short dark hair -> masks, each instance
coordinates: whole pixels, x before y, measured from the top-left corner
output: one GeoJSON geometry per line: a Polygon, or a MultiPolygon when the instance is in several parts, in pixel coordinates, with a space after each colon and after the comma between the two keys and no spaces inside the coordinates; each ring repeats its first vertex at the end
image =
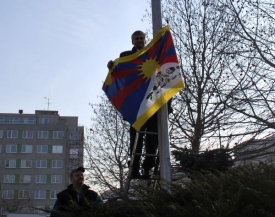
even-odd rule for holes
{"type": "Polygon", "coordinates": [[[139,35],[144,35],[145,38],[146,35],[143,31],[139,30],[135,31],[131,36],[131,39],[135,38],[134,37],[134,36],[139,35]]]}
{"type": "Polygon", "coordinates": [[[74,175],[72,174],[79,171],[84,172],[85,172],[85,168],[81,167],[79,167],[77,168],[72,170],[70,176],[71,177],[74,175]]]}

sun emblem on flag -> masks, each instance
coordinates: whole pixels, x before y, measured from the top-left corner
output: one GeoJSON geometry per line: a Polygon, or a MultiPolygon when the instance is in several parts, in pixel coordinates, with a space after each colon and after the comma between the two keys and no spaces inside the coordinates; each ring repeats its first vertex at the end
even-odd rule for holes
{"type": "Polygon", "coordinates": [[[147,60],[141,65],[141,73],[139,74],[143,74],[147,80],[151,78],[153,74],[157,72],[160,66],[156,60],[156,58],[152,59],[151,58],[147,60]]]}

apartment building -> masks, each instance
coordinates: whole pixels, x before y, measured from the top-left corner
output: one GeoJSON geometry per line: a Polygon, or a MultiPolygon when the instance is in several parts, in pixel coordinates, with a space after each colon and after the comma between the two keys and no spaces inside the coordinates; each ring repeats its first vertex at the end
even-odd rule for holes
{"type": "Polygon", "coordinates": [[[24,114],[22,109],[17,113],[0,113],[0,209],[0,215],[4,216],[10,213],[39,213],[42,212],[34,208],[51,208],[55,202],[57,193],[65,188],[70,183],[69,178],[70,171],[74,168],[83,165],[83,150],[84,126],[78,126],[78,117],[72,116],[59,116],[58,111],[40,110],[36,110],[34,114],[24,114]]]}

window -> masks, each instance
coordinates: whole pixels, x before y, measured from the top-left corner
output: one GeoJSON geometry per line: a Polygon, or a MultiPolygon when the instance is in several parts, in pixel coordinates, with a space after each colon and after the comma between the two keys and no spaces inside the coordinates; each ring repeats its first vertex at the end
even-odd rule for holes
{"type": "Polygon", "coordinates": [[[70,171],[71,171],[79,165],[77,163],[73,164],[75,163],[70,163],[68,169],[70,171]]]}
{"type": "Polygon", "coordinates": [[[47,179],[46,175],[36,175],[35,178],[35,183],[46,183],[46,177],[47,179]]]}
{"type": "Polygon", "coordinates": [[[38,131],[38,138],[41,139],[48,139],[49,132],[47,131],[38,131]]]}
{"type": "Polygon", "coordinates": [[[52,149],[52,153],[63,153],[63,146],[59,145],[53,145],[52,149]]]}
{"type": "Polygon", "coordinates": [[[7,208],[2,207],[0,208],[1,210],[1,215],[5,215],[4,216],[8,215],[9,211],[8,213],[7,208]]]}
{"type": "Polygon", "coordinates": [[[14,195],[14,190],[2,190],[2,198],[5,199],[13,199],[14,195]]]}
{"type": "Polygon", "coordinates": [[[0,130],[0,138],[3,138],[3,130],[0,130]]]}
{"type": "Polygon", "coordinates": [[[70,136],[70,140],[75,140],[73,141],[79,140],[78,135],[75,135],[71,134],[70,136]]]}
{"type": "Polygon", "coordinates": [[[34,131],[32,130],[24,130],[22,136],[22,138],[26,139],[29,138],[33,138],[33,135],[34,131]]]}
{"type": "Polygon", "coordinates": [[[39,124],[49,124],[49,118],[39,118],[39,124]]]}
{"type": "Polygon", "coordinates": [[[0,117],[0,124],[6,123],[5,122],[5,118],[4,117],[0,117]]]}
{"type": "Polygon", "coordinates": [[[30,198],[30,191],[28,190],[19,190],[18,195],[18,197],[19,199],[30,198]]]}
{"type": "Polygon", "coordinates": [[[52,168],[62,168],[63,162],[62,160],[52,160],[52,168]]]}
{"type": "Polygon", "coordinates": [[[2,145],[0,145],[0,154],[2,151],[2,145]]]}
{"type": "Polygon", "coordinates": [[[11,145],[6,145],[6,153],[17,153],[17,145],[15,145],[9,144],[11,145]]]}
{"type": "Polygon", "coordinates": [[[22,149],[21,152],[24,153],[32,153],[32,145],[22,145],[22,149]]]}
{"type": "Polygon", "coordinates": [[[34,195],[34,199],[45,199],[46,197],[46,191],[44,190],[35,190],[34,195]]]}
{"type": "Polygon", "coordinates": [[[71,145],[75,145],[78,144],[78,143],[80,139],[79,140],[79,135],[72,135],[71,133],[69,141],[71,145]]]}
{"type": "Polygon", "coordinates": [[[63,139],[64,137],[64,132],[62,131],[54,131],[53,134],[53,139],[63,139]]]}
{"type": "Polygon", "coordinates": [[[20,117],[9,117],[8,120],[9,123],[18,124],[20,123],[20,117]]]}
{"type": "Polygon", "coordinates": [[[16,130],[8,130],[7,133],[7,138],[18,138],[18,131],[16,130]]]}
{"type": "Polygon", "coordinates": [[[35,117],[24,117],[23,122],[25,124],[35,124],[35,117]]]}
{"type": "Polygon", "coordinates": [[[21,168],[31,168],[32,166],[32,160],[21,160],[21,168]]]}
{"type": "Polygon", "coordinates": [[[47,168],[47,160],[37,160],[36,163],[36,168],[47,168]]]}
{"type": "Polygon", "coordinates": [[[78,149],[70,149],[70,158],[78,158],[78,149]]]}
{"type": "Polygon", "coordinates": [[[16,168],[16,160],[14,159],[10,160],[5,160],[5,168],[16,168]]]}
{"type": "Polygon", "coordinates": [[[48,145],[38,145],[37,148],[37,153],[48,153],[48,145]]]}
{"type": "Polygon", "coordinates": [[[50,195],[50,199],[57,199],[56,195],[61,191],[59,190],[51,190],[50,195]]]}
{"type": "Polygon", "coordinates": [[[51,175],[51,183],[62,183],[62,175],[51,175]]]}
{"type": "Polygon", "coordinates": [[[15,183],[15,175],[4,175],[3,183],[15,183]]]}
{"type": "Polygon", "coordinates": [[[22,183],[31,183],[31,175],[20,175],[19,182],[22,183]]]}

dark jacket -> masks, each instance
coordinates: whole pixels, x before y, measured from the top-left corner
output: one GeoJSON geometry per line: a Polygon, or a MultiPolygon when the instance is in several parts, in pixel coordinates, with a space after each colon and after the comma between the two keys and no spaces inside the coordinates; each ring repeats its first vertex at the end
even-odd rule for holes
{"type": "MultiPolygon", "coordinates": [[[[57,199],[55,205],[54,204],[53,210],[58,211],[66,211],[66,206],[73,202],[80,206],[80,207],[85,208],[85,207],[89,208],[89,202],[103,203],[103,201],[101,197],[94,191],[88,188],[90,188],[90,187],[84,184],[83,185],[79,194],[75,189],[71,183],[66,189],[57,194],[57,199]]],[[[51,217],[55,216],[52,212],[51,217]]]]}
{"type": "Polygon", "coordinates": [[[134,46],[132,49],[132,50],[122,52],[121,54],[120,52],[120,57],[124,57],[135,53],[137,52],[137,50],[134,46]]]}
{"type": "Polygon", "coordinates": [[[82,206],[83,204],[84,198],[85,198],[90,201],[96,201],[96,199],[98,195],[95,191],[89,189],[90,187],[84,184],[82,187],[81,192],[82,193],[78,193],[74,188],[72,184],[66,187],[68,188],[57,194],[57,197],[60,202],[62,206],[66,205],[70,202],[68,201],[73,201],[77,203],[78,205],[82,206]]]}

